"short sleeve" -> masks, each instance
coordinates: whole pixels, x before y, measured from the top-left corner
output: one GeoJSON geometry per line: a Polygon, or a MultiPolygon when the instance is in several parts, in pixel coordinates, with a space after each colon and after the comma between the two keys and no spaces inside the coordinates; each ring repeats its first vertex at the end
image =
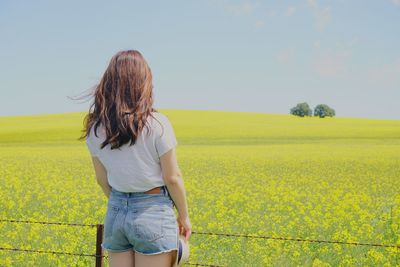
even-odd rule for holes
{"type": "Polygon", "coordinates": [[[159,157],[160,157],[167,152],[173,148],[178,144],[174,131],[174,130],[169,120],[166,116],[164,116],[162,122],[161,120],[162,124],[160,135],[156,137],[155,143],[157,152],[159,157]]]}
{"type": "Polygon", "coordinates": [[[90,139],[90,137],[87,137],[86,139],[86,143],[89,151],[92,156],[96,156],[97,158],[98,154],[98,148],[93,145],[90,139]]]}

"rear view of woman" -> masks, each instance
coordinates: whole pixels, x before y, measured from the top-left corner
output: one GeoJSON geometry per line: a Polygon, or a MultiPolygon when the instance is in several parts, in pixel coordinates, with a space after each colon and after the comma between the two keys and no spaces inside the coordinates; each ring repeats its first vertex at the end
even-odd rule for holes
{"type": "Polygon", "coordinates": [[[104,223],[104,240],[101,246],[109,252],[109,265],[121,267],[128,266],[172,266],[177,256],[179,234],[183,234],[187,242],[191,234],[191,229],[184,185],[181,172],[178,166],[175,149],[177,142],[173,128],[167,116],[153,108],[153,94],[152,73],[141,53],[135,50],[119,51],[113,56],[100,82],[96,87],[94,93],[94,100],[85,119],[84,135],[92,160],[97,180],[108,199],[107,210],[104,223]],[[177,207],[178,217],[174,212],[173,206],[177,207]]]}

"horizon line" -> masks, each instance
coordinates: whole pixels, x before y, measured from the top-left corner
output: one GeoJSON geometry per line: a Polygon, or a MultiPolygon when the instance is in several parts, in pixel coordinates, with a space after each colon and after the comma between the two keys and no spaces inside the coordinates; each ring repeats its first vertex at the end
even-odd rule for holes
{"type": "MultiPolygon", "coordinates": [[[[157,110],[176,111],[194,111],[205,112],[238,113],[247,113],[261,115],[284,115],[282,116],[288,115],[303,118],[314,118],[319,116],[306,116],[302,117],[298,116],[288,113],[273,113],[269,112],[249,111],[224,110],[208,109],[195,109],[175,108],[156,108],[157,110]]],[[[37,116],[56,115],[60,115],[80,113],[86,113],[89,111],[85,110],[86,111],[70,111],[55,113],[39,113],[23,115],[0,115],[0,118],[27,117],[37,116]]],[[[399,119],[375,118],[365,117],[336,116],[332,117],[327,117],[325,118],[332,119],[336,118],[341,119],[357,119],[378,120],[400,121],[400,117],[399,119]]]]}

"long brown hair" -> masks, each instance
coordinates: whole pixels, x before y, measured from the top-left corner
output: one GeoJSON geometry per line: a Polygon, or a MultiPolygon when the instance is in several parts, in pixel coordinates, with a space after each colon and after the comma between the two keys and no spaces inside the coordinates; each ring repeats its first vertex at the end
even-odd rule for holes
{"type": "Polygon", "coordinates": [[[112,149],[116,149],[125,144],[131,141],[130,145],[135,144],[136,140],[141,132],[146,127],[148,133],[150,129],[146,123],[148,116],[152,116],[151,112],[159,112],[152,106],[154,101],[153,96],[152,72],[146,61],[140,52],[136,50],[127,50],[125,51],[120,51],[112,57],[108,66],[99,83],[92,94],[94,100],[90,106],[89,113],[85,116],[83,134],[78,140],[86,138],[89,134],[92,126],[94,126],[94,132],[97,137],[96,131],[101,123],[105,128],[106,139],[101,145],[101,149],[110,143],[112,149]]]}

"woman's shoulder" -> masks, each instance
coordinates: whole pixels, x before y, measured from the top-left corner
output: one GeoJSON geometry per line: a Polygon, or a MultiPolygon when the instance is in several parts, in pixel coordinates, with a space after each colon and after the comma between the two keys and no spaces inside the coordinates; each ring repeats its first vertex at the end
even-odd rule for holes
{"type": "Polygon", "coordinates": [[[152,119],[152,124],[153,128],[155,128],[158,135],[162,135],[163,131],[164,133],[165,128],[169,129],[173,127],[172,126],[168,116],[162,113],[158,112],[152,112],[153,115],[156,120],[152,119]]]}
{"type": "Polygon", "coordinates": [[[152,112],[153,117],[164,125],[170,123],[168,116],[162,113],[158,112],[152,112]]]}
{"type": "Polygon", "coordinates": [[[168,117],[164,114],[160,112],[152,111],[154,112],[151,112],[152,115],[157,118],[164,119],[168,119],[168,117]]]}
{"type": "Polygon", "coordinates": [[[105,134],[105,131],[103,125],[100,123],[96,129],[95,124],[92,125],[89,130],[89,133],[86,138],[94,140],[94,139],[103,138],[105,134]]]}

